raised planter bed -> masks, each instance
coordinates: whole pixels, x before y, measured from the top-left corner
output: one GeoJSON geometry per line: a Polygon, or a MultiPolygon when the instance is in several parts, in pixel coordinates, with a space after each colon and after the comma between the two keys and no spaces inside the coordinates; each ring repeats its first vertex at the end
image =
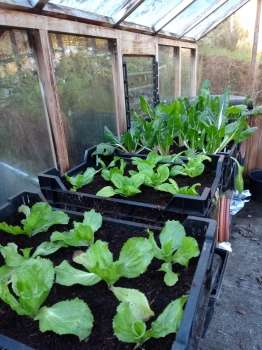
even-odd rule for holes
{"type": "MultiPolygon", "coordinates": [[[[186,293],[189,297],[184,311],[184,315],[177,335],[172,335],[156,340],[146,342],[143,347],[149,349],[196,350],[198,341],[204,331],[205,317],[208,308],[209,298],[212,287],[213,260],[216,225],[213,220],[193,217],[188,217],[183,223],[188,235],[192,236],[198,241],[200,248],[200,254],[198,258],[192,259],[187,269],[182,268],[180,281],[173,287],[166,287],[163,282],[163,273],[156,272],[159,262],[153,260],[146,273],[135,279],[123,279],[119,280],[119,286],[137,288],[146,294],[157,315],[168,302],[186,293]]],[[[78,296],[89,304],[95,319],[95,326],[87,342],[80,342],[76,336],[59,336],[51,332],[41,333],[38,329],[37,323],[28,318],[17,315],[1,302],[0,337],[0,348],[7,350],[27,350],[31,349],[44,350],[79,350],[87,348],[91,350],[104,349],[110,350],[121,349],[133,349],[133,345],[121,343],[113,336],[110,326],[117,304],[116,300],[102,282],[91,287],[76,286],[68,287],[54,285],[45,305],[50,305],[63,299],[78,296]]],[[[96,232],[96,239],[102,239],[109,242],[110,249],[116,256],[122,243],[131,237],[145,235],[145,231],[149,227],[156,233],[160,231],[160,226],[151,226],[103,217],[103,227],[96,232]]],[[[22,204],[32,205],[42,199],[29,193],[23,193],[11,199],[7,204],[0,208],[0,221],[4,220],[12,224],[17,224],[21,219],[17,213],[17,208],[22,204]]],[[[40,233],[30,238],[23,236],[14,236],[4,233],[0,233],[1,243],[15,242],[22,248],[30,246],[36,247],[40,242],[49,239],[51,229],[45,233],[40,233]]],[[[64,259],[71,260],[75,248],[65,248],[49,257],[57,266],[64,259]]],[[[82,213],[68,212],[72,220],[81,220],[82,213]]],[[[64,227],[59,227],[62,232],[64,227]]]]}
{"type": "MultiPolygon", "coordinates": [[[[213,163],[217,162],[221,155],[224,156],[223,169],[223,178],[221,187],[222,191],[225,191],[234,188],[234,177],[236,173],[236,164],[231,157],[235,157],[238,161],[242,161],[241,157],[240,148],[240,144],[231,143],[228,148],[223,151],[216,154],[210,155],[213,163]]],[[[131,153],[125,153],[117,149],[116,148],[114,156],[115,155],[122,157],[120,158],[129,159],[132,157],[140,157],[145,159],[149,151],[143,151],[139,154],[131,153]]],[[[96,145],[86,150],[84,158],[85,161],[93,163],[95,158],[92,155],[96,148],[96,145]]],[[[175,147],[171,153],[179,153],[187,149],[185,147],[181,148],[175,147]]],[[[182,157],[185,159],[187,157],[182,157]]]]}
{"type": "MultiPolygon", "coordinates": [[[[222,182],[223,172],[224,156],[221,155],[209,164],[205,173],[198,177],[192,179],[180,176],[176,178],[179,186],[190,185],[198,182],[202,184],[199,195],[195,196],[187,195],[179,195],[173,196],[167,193],[154,190],[148,187],[141,186],[142,193],[127,199],[118,196],[110,198],[106,198],[97,196],[96,192],[110,183],[103,180],[100,176],[96,176],[92,183],[82,188],[76,192],[71,191],[65,177],[60,175],[58,170],[53,168],[39,175],[39,181],[42,193],[48,201],[64,205],[65,204],[85,209],[90,208],[94,208],[100,211],[104,214],[121,218],[136,218],[140,221],[146,219],[146,220],[161,221],[168,219],[172,219],[174,214],[205,216],[209,216],[211,212],[215,195],[219,191],[222,182]]],[[[80,164],[67,172],[67,175],[74,176],[82,172],[88,167],[95,166],[95,158],[90,157],[90,151],[86,155],[84,161],[80,164]]]]}

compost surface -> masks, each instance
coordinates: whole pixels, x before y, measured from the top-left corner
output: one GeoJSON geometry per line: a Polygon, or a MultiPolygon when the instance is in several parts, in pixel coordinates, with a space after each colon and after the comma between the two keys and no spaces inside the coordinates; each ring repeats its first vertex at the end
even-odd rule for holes
{"type": "MultiPolygon", "coordinates": [[[[44,305],[50,306],[59,301],[78,297],[86,302],[90,307],[94,316],[95,322],[92,333],[87,342],[80,342],[76,336],[60,336],[50,332],[41,333],[38,329],[38,323],[29,318],[16,315],[6,304],[0,301],[0,326],[1,334],[8,336],[39,350],[114,350],[132,350],[135,345],[120,343],[113,334],[112,323],[113,316],[115,315],[118,302],[103,281],[92,287],[77,286],[69,287],[54,285],[48,298],[44,305]]],[[[148,326],[158,316],[169,302],[189,292],[198,259],[196,258],[191,260],[187,269],[174,265],[174,271],[182,273],[179,282],[173,287],[167,287],[163,281],[163,273],[157,271],[161,263],[157,260],[153,260],[146,273],[137,278],[131,279],[120,279],[115,285],[130,288],[136,288],[145,293],[156,316],[149,321],[148,326]]],[[[146,235],[145,231],[137,228],[124,226],[120,224],[104,223],[102,228],[96,234],[96,239],[101,239],[109,242],[109,247],[116,259],[123,244],[129,237],[146,235]]],[[[4,245],[10,242],[15,242],[21,248],[30,246],[35,247],[43,241],[48,240],[51,232],[58,230],[62,231],[69,227],[60,225],[53,227],[51,231],[46,233],[41,233],[31,238],[24,236],[13,236],[0,231],[0,242],[4,245]]],[[[176,336],[173,334],[159,340],[148,341],[144,346],[145,350],[169,350],[176,336]]],[[[64,248],[49,257],[56,266],[66,259],[76,268],[82,268],[72,262],[73,252],[80,249],[74,248],[64,248]]],[[[19,224],[21,218],[20,214],[8,223],[19,224]]],[[[200,235],[196,237],[201,248],[203,243],[203,239],[200,235]]]]}

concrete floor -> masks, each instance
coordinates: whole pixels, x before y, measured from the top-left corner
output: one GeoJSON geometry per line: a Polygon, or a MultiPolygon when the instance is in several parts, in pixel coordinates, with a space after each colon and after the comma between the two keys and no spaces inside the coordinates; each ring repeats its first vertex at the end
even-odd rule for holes
{"type": "Polygon", "coordinates": [[[237,215],[233,217],[231,240],[233,252],[230,254],[226,271],[224,277],[222,289],[214,314],[205,338],[200,345],[200,350],[262,350],[262,203],[249,202],[237,215]]]}

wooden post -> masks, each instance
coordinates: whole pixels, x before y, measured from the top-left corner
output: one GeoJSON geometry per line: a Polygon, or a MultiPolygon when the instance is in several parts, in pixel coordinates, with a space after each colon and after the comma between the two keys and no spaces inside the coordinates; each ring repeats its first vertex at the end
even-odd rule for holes
{"type": "Polygon", "coordinates": [[[262,0],[257,0],[256,16],[254,32],[253,43],[252,52],[252,56],[250,65],[250,69],[251,85],[250,93],[253,99],[255,99],[256,91],[256,85],[257,65],[257,60],[258,42],[259,38],[260,22],[261,10],[262,4],[262,0]]]}
{"type": "Polygon", "coordinates": [[[48,31],[44,30],[40,30],[38,31],[34,31],[33,36],[34,45],[38,62],[40,79],[43,87],[44,95],[47,111],[52,128],[54,140],[56,154],[59,167],[62,173],[69,169],[69,161],[64,127],[63,123],[63,119],[61,111],[53,67],[52,62],[52,57],[48,33],[48,31]]]}
{"type": "Polygon", "coordinates": [[[175,97],[177,97],[181,96],[181,47],[176,47],[174,48],[175,56],[175,97]]]}
{"type": "Polygon", "coordinates": [[[191,93],[191,97],[196,96],[197,90],[197,49],[191,49],[191,93]]]}
{"type": "Polygon", "coordinates": [[[123,69],[122,54],[120,46],[120,40],[114,40],[113,47],[113,77],[114,93],[116,113],[117,133],[119,135],[125,131],[127,127],[126,120],[125,96],[124,92],[124,88],[123,69]]]}

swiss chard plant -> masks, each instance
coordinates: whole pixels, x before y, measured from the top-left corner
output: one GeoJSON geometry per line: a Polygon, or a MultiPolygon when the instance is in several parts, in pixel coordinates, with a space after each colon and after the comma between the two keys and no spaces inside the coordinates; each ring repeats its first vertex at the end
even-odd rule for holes
{"type": "Polygon", "coordinates": [[[143,174],[138,173],[130,176],[126,176],[119,174],[113,174],[111,178],[111,182],[115,187],[110,186],[106,186],[100,190],[96,193],[97,196],[106,197],[111,197],[116,195],[120,195],[126,197],[134,196],[135,195],[141,192],[140,188],[141,186],[144,182],[145,178],[143,174]]]}
{"type": "Polygon", "coordinates": [[[69,220],[68,215],[61,211],[53,209],[48,203],[41,202],[34,204],[31,208],[25,205],[21,205],[18,210],[18,212],[22,213],[27,217],[21,220],[21,226],[14,226],[9,224],[5,222],[0,222],[0,230],[15,235],[23,234],[29,236],[33,236],[41,232],[46,232],[51,226],[59,224],[68,224],[69,220]]]}
{"type": "Polygon", "coordinates": [[[115,288],[114,293],[120,302],[116,314],[113,319],[113,328],[115,336],[122,342],[135,344],[135,348],[142,346],[147,341],[152,338],[157,339],[162,338],[170,334],[175,333],[178,331],[183,315],[183,310],[184,306],[187,301],[187,296],[183,296],[169,303],[158,317],[151,323],[149,328],[146,323],[154,314],[149,305],[149,302],[144,294],[136,290],[121,288],[115,288]]]}
{"type": "Polygon", "coordinates": [[[72,191],[76,191],[81,188],[89,184],[93,181],[95,174],[101,170],[96,170],[92,167],[88,167],[82,174],[78,174],[75,176],[71,176],[65,175],[65,179],[68,180],[66,181],[72,185],[72,191]]]}
{"type": "Polygon", "coordinates": [[[30,248],[23,249],[21,254],[19,254],[17,247],[14,243],[9,243],[6,247],[1,246],[0,251],[3,256],[6,264],[0,267],[0,299],[19,315],[26,316],[39,321],[39,327],[41,332],[52,331],[58,334],[72,334],[78,336],[80,340],[87,338],[91,332],[93,324],[93,316],[87,304],[83,301],[77,298],[70,300],[59,302],[49,307],[43,306],[50,292],[54,282],[55,274],[53,265],[50,260],[41,258],[29,258],[30,248]]]}
{"type": "Polygon", "coordinates": [[[189,195],[196,196],[198,195],[197,188],[198,187],[202,185],[199,183],[197,183],[191,186],[185,186],[179,187],[177,183],[174,179],[169,178],[168,181],[170,182],[163,183],[155,187],[155,189],[161,191],[169,193],[173,195],[173,196],[178,195],[189,195]]]}
{"type": "Polygon", "coordinates": [[[187,267],[190,259],[199,255],[199,249],[197,241],[192,237],[188,237],[182,224],[178,221],[167,221],[159,236],[160,246],[157,243],[155,239],[152,231],[149,231],[149,240],[152,246],[154,253],[155,257],[163,262],[161,266],[160,271],[164,271],[164,280],[165,284],[169,286],[173,286],[177,282],[179,277],[178,273],[173,272],[173,265],[177,263],[183,266],[187,267]]]}
{"type": "Polygon", "coordinates": [[[84,253],[77,255],[73,258],[74,262],[84,267],[89,272],[87,272],[73,268],[70,264],[64,261],[60,265],[56,267],[56,282],[63,285],[72,285],[77,284],[88,285],[92,285],[102,280],[106,282],[110,286],[114,285],[121,277],[134,278],[145,272],[153,257],[153,252],[152,247],[148,239],[141,237],[134,237],[127,240],[122,247],[120,253],[118,260],[114,261],[113,256],[106,242],[98,240],[84,253]]]}

